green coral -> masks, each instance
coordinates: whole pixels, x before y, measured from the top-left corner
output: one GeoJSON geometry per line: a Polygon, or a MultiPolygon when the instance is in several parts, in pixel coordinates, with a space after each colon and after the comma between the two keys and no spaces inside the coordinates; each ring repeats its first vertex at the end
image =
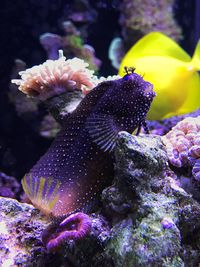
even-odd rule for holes
{"type": "Polygon", "coordinates": [[[79,36],[74,35],[70,35],[66,38],[68,38],[68,45],[72,47],[74,47],[74,49],[83,49],[83,41],[81,37],[79,36]]]}

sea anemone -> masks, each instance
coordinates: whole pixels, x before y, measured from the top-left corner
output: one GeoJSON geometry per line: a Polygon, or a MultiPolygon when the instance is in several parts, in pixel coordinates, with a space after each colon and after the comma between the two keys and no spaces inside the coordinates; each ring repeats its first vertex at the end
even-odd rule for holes
{"type": "Polygon", "coordinates": [[[181,121],[175,126],[164,136],[161,138],[166,146],[168,157],[171,164],[177,167],[192,167],[192,174],[196,180],[200,180],[200,116],[195,118],[189,117],[181,121]]]}
{"type": "Polygon", "coordinates": [[[12,83],[19,85],[19,90],[20,90],[29,96],[35,96],[41,100],[45,100],[56,95],[69,91],[76,89],[80,89],[85,93],[96,85],[93,79],[93,71],[88,69],[88,64],[81,59],[74,57],[76,58],[66,60],[66,59],[63,55],[63,51],[59,49],[59,59],[55,60],[48,60],[42,64],[28,69],[24,71],[18,72],[22,79],[13,79],[12,83]]]}

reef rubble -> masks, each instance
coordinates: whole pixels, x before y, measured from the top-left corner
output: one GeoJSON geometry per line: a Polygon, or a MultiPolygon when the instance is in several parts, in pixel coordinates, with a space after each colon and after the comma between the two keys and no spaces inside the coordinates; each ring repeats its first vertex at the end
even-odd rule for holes
{"type": "Polygon", "coordinates": [[[192,198],[192,196],[182,189],[179,185],[179,179],[169,167],[167,154],[159,136],[153,135],[147,135],[133,136],[125,132],[121,132],[119,137],[118,144],[116,151],[116,176],[111,187],[104,190],[102,196],[108,210],[112,209],[116,214],[112,216],[115,220],[112,226],[110,238],[105,250],[112,258],[116,267],[121,266],[170,266],[198,266],[200,255],[198,239],[200,228],[198,217],[200,210],[200,204],[192,198]],[[117,213],[121,216],[116,221],[117,213]],[[114,201],[124,198],[122,202],[114,201]],[[121,206],[127,203],[124,210],[121,206]],[[117,197],[112,195],[117,191],[117,197]],[[129,210],[126,209],[129,204],[129,210]]]}
{"type": "Polygon", "coordinates": [[[87,267],[91,266],[98,267],[133,267],[149,267],[153,266],[174,267],[197,267],[200,261],[200,246],[199,242],[200,230],[200,204],[180,186],[179,177],[169,168],[167,154],[160,136],[154,135],[144,135],[134,136],[125,132],[120,132],[115,152],[115,176],[111,186],[103,190],[101,206],[93,214],[88,214],[92,219],[92,225],[90,234],[82,240],[70,240],[64,243],[57,253],[48,253],[42,242],[42,232],[52,223],[51,219],[41,214],[32,205],[21,203],[9,198],[0,198],[0,213],[1,245],[0,252],[1,266],[50,266],[87,267]]]}

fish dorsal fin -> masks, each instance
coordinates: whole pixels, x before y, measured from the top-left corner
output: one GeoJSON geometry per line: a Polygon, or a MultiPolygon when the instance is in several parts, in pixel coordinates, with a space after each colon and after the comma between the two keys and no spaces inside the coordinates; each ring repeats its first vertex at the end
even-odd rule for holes
{"type": "MultiPolygon", "coordinates": [[[[78,134],[79,132],[78,128],[79,130],[84,125],[85,121],[90,115],[92,113],[92,109],[95,107],[99,100],[109,88],[111,85],[112,87],[112,81],[106,81],[99,84],[86,95],[77,107],[71,114],[67,115],[63,124],[64,124],[65,132],[64,130],[65,137],[72,141],[78,134]],[[71,135],[71,134],[73,130],[73,135],[71,135]],[[69,133],[69,135],[66,134],[69,133]]],[[[62,135],[63,134],[61,130],[60,135],[62,135]]]]}
{"type": "MultiPolygon", "coordinates": [[[[112,84],[112,81],[105,81],[99,84],[87,94],[72,113],[68,114],[64,117],[63,125],[65,129],[64,133],[66,138],[69,137],[70,140],[78,135],[79,130],[76,130],[76,128],[80,129],[83,124],[85,123],[85,119],[91,114],[93,108],[95,107],[99,100],[104,94],[112,84]],[[71,135],[72,130],[73,131],[73,135],[71,135]],[[69,133],[69,135],[66,134],[69,133]]],[[[61,136],[62,134],[62,130],[60,134],[61,136]]]]}
{"type": "Polygon", "coordinates": [[[120,130],[113,116],[112,115],[102,114],[93,114],[87,119],[86,124],[86,128],[88,131],[94,143],[95,142],[104,152],[108,151],[111,152],[113,151],[115,147],[118,134],[120,130]]]}
{"type": "Polygon", "coordinates": [[[113,83],[113,81],[105,81],[101,83],[100,83],[85,96],[76,109],[71,115],[74,116],[84,113],[84,114],[87,118],[91,112],[91,110],[95,107],[99,100],[109,88],[113,83]]]}
{"type": "Polygon", "coordinates": [[[22,180],[22,186],[26,194],[33,204],[34,205],[41,210],[46,214],[51,214],[52,211],[55,205],[59,200],[59,195],[60,183],[52,178],[48,178],[40,177],[41,178],[35,177],[31,174],[26,174],[22,180]]]}
{"type": "Polygon", "coordinates": [[[191,60],[191,57],[173,40],[160,32],[151,32],[142,38],[128,51],[123,60],[124,64],[127,59],[131,57],[135,59],[138,58],[146,56],[163,56],[172,57],[187,62],[191,60]]]}

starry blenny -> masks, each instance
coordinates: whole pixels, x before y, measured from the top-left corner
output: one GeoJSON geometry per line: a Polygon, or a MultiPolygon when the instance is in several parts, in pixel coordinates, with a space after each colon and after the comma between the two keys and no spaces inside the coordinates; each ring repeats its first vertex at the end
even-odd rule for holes
{"type": "Polygon", "coordinates": [[[48,150],[24,178],[22,182],[23,187],[27,195],[35,206],[47,214],[51,214],[55,216],[60,216],[78,210],[85,210],[90,204],[100,193],[104,187],[110,183],[113,175],[113,166],[114,158],[113,151],[115,147],[117,136],[120,131],[127,131],[131,133],[136,129],[140,130],[141,126],[146,127],[145,118],[155,95],[152,84],[146,81],[132,69],[125,68],[127,73],[124,77],[116,80],[102,82],[89,93],[72,113],[66,117],[61,130],[48,150]]]}

